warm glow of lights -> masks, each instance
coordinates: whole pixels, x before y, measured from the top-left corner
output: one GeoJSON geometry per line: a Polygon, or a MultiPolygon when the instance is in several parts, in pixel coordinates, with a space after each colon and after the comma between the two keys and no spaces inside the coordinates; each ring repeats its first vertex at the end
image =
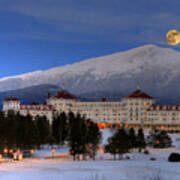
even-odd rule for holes
{"type": "Polygon", "coordinates": [[[57,152],[56,151],[56,149],[54,148],[50,151],[53,153],[57,152]]]}
{"type": "Polygon", "coordinates": [[[107,127],[108,126],[104,123],[100,123],[98,122],[97,124],[100,129],[103,129],[107,127]]]}
{"type": "Polygon", "coordinates": [[[125,128],[128,128],[128,124],[125,124],[125,128]]]}
{"type": "Polygon", "coordinates": [[[171,30],[167,33],[166,38],[167,40],[170,45],[174,45],[174,46],[180,43],[180,32],[176,30],[171,30]]]}
{"type": "Polygon", "coordinates": [[[119,124],[120,129],[122,126],[122,124],[119,124]]]}
{"type": "Polygon", "coordinates": [[[20,150],[19,149],[15,152],[18,154],[20,154],[20,150]]]}
{"type": "Polygon", "coordinates": [[[8,153],[8,149],[6,148],[5,147],[3,151],[5,154],[8,153]]]}
{"type": "Polygon", "coordinates": [[[146,102],[144,102],[144,106],[148,105],[148,103],[146,102]]]}
{"type": "Polygon", "coordinates": [[[160,144],[160,141],[158,140],[157,139],[156,144],[160,144]]]}
{"type": "Polygon", "coordinates": [[[102,123],[102,128],[106,128],[106,124],[104,123],[102,123]]]}
{"type": "Polygon", "coordinates": [[[3,160],[3,156],[1,154],[0,156],[0,162],[4,161],[3,160]]]}
{"type": "Polygon", "coordinates": [[[160,116],[160,120],[163,120],[162,116],[161,118],[160,116]]]}
{"type": "Polygon", "coordinates": [[[23,159],[23,154],[19,154],[19,161],[22,161],[23,159]]]}
{"type": "Polygon", "coordinates": [[[14,150],[13,149],[9,149],[9,153],[12,154],[13,154],[14,150]]]}
{"type": "Polygon", "coordinates": [[[101,123],[98,122],[97,124],[99,129],[100,127],[101,129],[101,123]]]}
{"type": "Polygon", "coordinates": [[[30,152],[32,154],[36,153],[35,152],[34,149],[31,149],[30,152]]]}
{"type": "Polygon", "coordinates": [[[17,160],[17,154],[15,154],[17,153],[13,154],[13,159],[16,160],[17,160]]]}

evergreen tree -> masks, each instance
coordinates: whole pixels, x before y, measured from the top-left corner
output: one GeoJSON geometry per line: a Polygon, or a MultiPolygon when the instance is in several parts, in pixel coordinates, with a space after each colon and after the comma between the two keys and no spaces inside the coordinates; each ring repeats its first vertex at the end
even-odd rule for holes
{"type": "Polygon", "coordinates": [[[37,141],[38,146],[42,146],[41,145],[46,143],[46,138],[49,136],[50,132],[50,127],[49,122],[46,117],[47,116],[39,117],[41,116],[37,116],[35,119],[35,123],[38,131],[38,143],[37,141]]]}
{"type": "Polygon", "coordinates": [[[63,111],[61,114],[57,116],[53,119],[52,130],[52,134],[55,139],[57,144],[63,144],[68,135],[68,132],[67,127],[68,129],[67,122],[67,117],[65,113],[63,111]]]}
{"type": "MultiPolygon", "coordinates": [[[[71,122],[71,126],[70,139],[70,152],[72,156],[73,154],[73,158],[75,161],[77,156],[78,160],[80,160],[80,156],[81,154],[84,155],[87,153],[86,141],[87,137],[87,129],[84,118],[83,116],[82,118],[80,114],[78,114],[74,119],[74,122],[71,122]]],[[[73,115],[71,118],[71,120],[73,120],[72,117],[74,117],[73,115]]]]}
{"type": "Polygon", "coordinates": [[[55,143],[56,141],[54,137],[50,134],[46,137],[45,142],[51,146],[52,147],[55,143]]]}
{"type": "Polygon", "coordinates": [[[130,142],[131,148],[136,148],[137,146],[136,141],[137,143],[137,138],[135,134],[135,132],[133,128],[130,128],[129,133],[130,142]]]}
{"type": "Polygon", "coordinates": [[[118,130],[115,136],[116,136],[117,144],[117,146],[119,157],[120,158],[122,154],[127,153],[131,147],[131,144],[129,136],[125,130],[126,129],[122,128],[118,130]]]}
{"type": "Polygon", "coordinates": [[[143,129],[139,129],[138,132],[136,143],[137,147],[139,148],[139,152],[141,152],[142,149],[146,147],[146,142],[145,141],[143,129]]]}
{"type": "Polygon", "coordinates": [[[68,114],[67,119],[67,140],[71,139],[70,138],[71,132],[73,125],[75,122],[75,114],[74,113],[70,111],[68,114]]]}
{"type": "Polygon", "coordinates": [[[34,148],[37,143],[39,134],[38,131],[37,127],[35,123],[30,115],[28,115],[25,117],[24,128],[24,136],[23,141],[24,149],[27,149],[34,148]]]}
{"type": "Polygon", "coordinates": [[[170,137],[166,131],[155,130],[150,134],[150,138],[149,136],[150,141],[149,141],[151,145],[155,148],[167,148],[172,146],[172,141],[170,137]]]}
{"type": "Polygon", "coordinates": [[[114,160],[116,160],[116,155],[118,152],[118,150],[116,144],[116,138],[117,137],[113,136],[109,138],[108,139],[108,144],[105,145],[105,152],[108,153],[112,154],[114,156],[114,160]]]}
{"type": "Polygon", "coordinates": [[[88,132],[87,139],[86,141],[88,145],[87,144],[88,148],[88,152],[89,156],[93,158],[94,160],[95,158],[96,152],[98,148],[98,144],[100,143],[101,139],[101,133],[98,126],[96,126],[98,125],[94,123],[89,120],[88,119],[87,124],[88,132]]]}
{"type": "Polygon", "coordinates": [[[6,144],[6,140],[5,135],[6,131],[5,126],[6,121],[5,120],[5,116],[3,112],[0,112],[0,146],[1,144],[0,148],[0,152],[4,151],[3,150],[3,148],[6,144]]]}
{"type": "Polygon", "coordinates": [[[128,152],[131,147],[131,144],[129,136],[125,130],[124,128],[120,128],[122,129],[118,129],[114,135],[108,139],[108,143],[105,147],[105,151],[110,153],[114,155],[114,159],[116,159],[116,154],[120,155],[119,156],[119,160],[121,156],[121,155],[127,152],[128,152]]]}
{"type": "Polygon", "coordinates": [[[16,146],[16,140],[17,124],[17,117],[14,113],[13,111],[9,111],[6,118],[5,117],[5,121],[4,125],[6,129],[4,136],[5,135],[6,146],[11,148],[16,146]]]}

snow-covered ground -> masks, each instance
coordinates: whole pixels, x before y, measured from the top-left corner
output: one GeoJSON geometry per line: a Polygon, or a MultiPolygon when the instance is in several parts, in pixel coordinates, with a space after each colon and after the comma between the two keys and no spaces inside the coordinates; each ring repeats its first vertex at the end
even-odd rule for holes
{"type": "Polygon", "coordinates": [[[41,180],[56,180],[54,179],[63,180],[110,180],[108,179],[115,180],[153,180],[158,176],[164,180],[180,180],[180,163],[170,163],[165,159],[159,158],[155,161],[148,160],[151,155],[147,155],[138,156],[135,154],[135,158],[130,160],[124,160],[118,161],[106,160],[86,161],[74,162],[70,159],[61,159],[51,160],[53,159],[46,160],[44,159],[40,160],[36,159],[32,160],[25,160],[24,162],[16,163],[0,164],[0,179],[5,180],[16,180],[23,179],[30,180],[34,179],[41,180]]]}
{"type": "MultiPolygon", "coordinates": [[[[26,159],[22,162],[18,162],[4,163],[0,164],[0,180],[19,180],[23,179],[28,180],[69,180],[180,180],[180,163],[171,163],[167,161],[168,157],[171,152],[180,152],[180,135],[176,135],[171,135],[175,147],[166,149],[148,149],[150,154],[146,155],[143,153],[138,153],[137,151],[124,155],[124,159],[125,160],[121,160],[113,161],[111,155],[102,153],[103,152],[99,151],[97,156],[97,160],[93,161],[92,160],[76,162],[73,162],[71,156],[67,156],[68,148],[62,146],[60,149],[56,149],[56,154],[58,157],[53,159],[49,158],[52,154],[51,153],[51,148],[46,148],[40,151],[36,151],[34,159],[26,159]],[[125,159],[128,155],[131,159],[125,159]],[[153,161],[150,159],[152,158],[156,159],[153,161]]],[[[109,130],[103,130],[103,140],[101,144],[106,144],[108,136],[110,136],[113,132],[109,130]]]]}

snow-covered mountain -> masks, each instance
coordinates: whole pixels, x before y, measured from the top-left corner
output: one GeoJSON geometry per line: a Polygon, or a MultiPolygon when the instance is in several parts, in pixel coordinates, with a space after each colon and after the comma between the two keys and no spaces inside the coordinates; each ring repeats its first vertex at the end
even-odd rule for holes
{"type": "Polygon", "coordinates": [[[135,89],[138,84],[142,89],[162,102],[163,99],[169,103],[173,103],[179,101],[180,105],[180,52],[171,49],[158,47],[154,45],[146,45],[134,49],[106,56],[90,59],[74,64],[55,68],[45,71],[39,71],[12,77],[8,77],[0,79],[0,92],[4,91],[11,90],[44,84],[51,84],[61,86],[63,83],[67,90],[77,95],[87,96],[92,99],[100,98],[105,95],[112,99],[116,99],[121,96],[126,94],[135,89]]]}

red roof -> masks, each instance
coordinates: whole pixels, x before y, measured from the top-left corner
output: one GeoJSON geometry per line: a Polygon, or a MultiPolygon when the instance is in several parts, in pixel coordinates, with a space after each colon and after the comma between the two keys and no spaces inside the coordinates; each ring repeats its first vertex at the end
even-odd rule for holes
{"type": "Polygon", "coordinates": [[[147,94],[143,92],[139,89],[137,89],[137,90],[133,92],[127,96],[124,97],[127,98],[136,98],[149,99],[153,99],[153,97],[152,97],[147,94]]]}
{"type": "Polygon", "coordinates": [[[63,90],[59,92],[53,97],[60,99],[60,98],[64,99],[68,99],[77,100],[77,98],[66,91],[63,90]]]}
{"type": "Polygon", "coordinates": [[[12,97],[6,98],[5,97],[5,101],[18,101],[20,100],[16,98],[11,96],[12,97]]]}
{"type": "Polygon", "coordinates": [[[154,105],[150,106],[147,110],[148,111],[153,111],[157,110],[162,111],[180,111],[180,105],[154,105]]]}
{"type": "Polygon", "coordinates": [[[29,105],[40,105],[38,103],[34,102],[33,102],[29,105]]]}

